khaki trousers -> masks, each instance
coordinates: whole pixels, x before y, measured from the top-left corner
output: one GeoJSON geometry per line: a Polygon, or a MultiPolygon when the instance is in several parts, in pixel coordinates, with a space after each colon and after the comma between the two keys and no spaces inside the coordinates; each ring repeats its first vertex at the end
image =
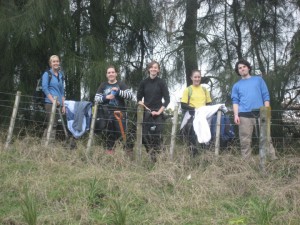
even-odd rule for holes
{"type": "MultiPolygon", "coordinates": [[[[247,159],[251,156],[252,150],[251,146],[253,130],[256,129],[257,123],[256,125],[256,120],[257,119],[253,118],[240,117],[239,131],[239,135],[241,150],[242,157],[243,159],[247,159]]],[[[272,160],[276,159],[276,151],[270,139],[270,141],[269,146],[267,154],[269,154],[272,160]]],[[[259,122],[259,117],[258,120],[259,122]]]]}
{"type": "MultiPolygon", "coordinates": [[[[46,117],[45,118],[44,125],[45,129],[43,135],[43,141],[45,141],[47,137],[48,128],[51,115],[52,108],[52,104],[45,104],[46,117]]],[[[57,124],[57,112],[55,115],[53,127],[50,137],[50,142],[53,142],[55,140],[57,124]]],[[[58,107],[57,110],[60,110],[58,107]]]]}

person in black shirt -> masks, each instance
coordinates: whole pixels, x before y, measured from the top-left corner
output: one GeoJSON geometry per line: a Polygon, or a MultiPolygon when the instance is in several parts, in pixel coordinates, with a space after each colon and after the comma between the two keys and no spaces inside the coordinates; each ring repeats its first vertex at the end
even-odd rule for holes
{"type": "Polygon", "coordinates": [[[107,82],[101,83],[99,87],[95,96],[95,101],[100,104],[100,108],[106,110],[102,110],[105,115],[100,115],[100,121],[106,123],[103,127],[103,132],[105,139],[105,143],[106,153],[110,154],[114,153],[114,146],[116,141],[121,137],[122,133],[122,129],[119,122],[115,116],[122,117],[123,136],[126,131],[126,111],[125,99],[132,99],[132,93],[125,83],[117,81],[117,72],[115,66],[108,66],[106,75],[107,77],[107,82]]]}
{"type": "Polygon", "coordinates": [[[149,76],[140,83],[137,94],[137,98],[138,104],[143,105],[146,109],[144,114],[143,127],[143,143],[145,147],[147,152],[150,153],[151,159],[156,162],[156,155],[160,152],[161,148],[163,125],[163,112],[170,102],[169,91],[165,81],[158,77],[160,71],[160,67],[159,62],[153,61],[148,64],[147,69],[149,76]],[[164,99],[164,102],[161,100],[164,99]]]}

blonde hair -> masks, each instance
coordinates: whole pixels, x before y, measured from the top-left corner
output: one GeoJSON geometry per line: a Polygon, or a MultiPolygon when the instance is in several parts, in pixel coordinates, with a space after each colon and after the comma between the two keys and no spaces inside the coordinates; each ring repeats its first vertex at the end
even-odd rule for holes
{"type": "Polygon", "coordinates": [[[59,56],[55,55],[51,55],[53,56],[50,56],[49,61],[49,65],[51,68],[51,64],[54,58],[58,58],[59,62],[60,60],[59,56]]]}

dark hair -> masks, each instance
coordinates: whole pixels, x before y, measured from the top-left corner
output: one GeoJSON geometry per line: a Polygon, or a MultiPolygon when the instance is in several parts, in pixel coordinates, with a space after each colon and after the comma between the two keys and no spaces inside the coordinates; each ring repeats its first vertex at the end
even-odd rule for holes
{"type": "Polygon", "coordinates": [[[157,64],[159,69],[160,69],[160,64],[156,61],[155,60],[151,61],[151,62],[147,64],[147,71],[155,64],[157,64]]]}
{"type": "Polygon", "coordinates": [[[109,65],[106,69],[106,73],[108,69],[113,68],[117,74],[118,72],[117,68],[113,65],[109,65]]]}
{"type": "Polygon", "coordinates": [[[238,65],[241,64],[246,65],[247,66],[249,70],[249,75],[251,73],[251,69],[252,69],[250,64],[247,60],[243,59],[240,59],[235,65],[235,71],[239,77],[240,76],[241,76],[238,71],[238,65]]]}
{"type": "Polygon", "coordinates": [[[192,71],[190,77],[192,77],[195,72],[197,72],[201,75],[199,76],[203,76],[201,74],[201,70],[195,69],[193,70],[192,71]]]}

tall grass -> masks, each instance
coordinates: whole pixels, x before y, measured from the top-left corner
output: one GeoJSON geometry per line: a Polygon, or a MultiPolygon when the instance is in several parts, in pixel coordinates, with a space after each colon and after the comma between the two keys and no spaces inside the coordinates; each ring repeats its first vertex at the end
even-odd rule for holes
{"type": "Polygon", "coordinates": [[[179,146],[175,150],[174,161],[170,161],[166,152],[162,153],[155,164],[151,163],[147,154],[143,151],[142,162],[135,162],[129,159],[122,149],[117,149],[115,155],[105,155],[104,150],[98,146],[93,146],[93,156],[87,161],[84,142],[78,142],[76,151],[62,148],[59,142],[48,148],[43,147],[37,140],[28,137],[21,141],[17,141],[12,145],[10,150],[0,150],[0,224],[59,224],[63,225],[130,224],[232,224],[283,224],[298,225],[300,220],[300,156],[294,151],[286,151],[286,155],[281,155],[279,160],[266,163],[267,176],[262,176],[259,170],[259,157],[255,156],[248,162],[242,161],[238,153],[223,152],[219,157],[215,157],[213,152],[209,150],[201,153],[197,158],[191,159],[186,150],[179,146]],[[22,193],[22,202],[16,193],[22,193]]]}
{"type": "Polygon", "coordinates": [[[274,218],[279,212],[278,210],[273,203],[273,202],[270,198],[264,199],[254,198],[249,201],[249,206],[250,210],[252,213],[253,220],[257,221],[259,225],[260,224],[263,225],[267,225],[272,224],[273,217],[274,218]]]}
{"type": "Polygon", "coordinates": [[[127,223],[128,211],[128,204],[125,203],[118,200],[113,200],[111,206],[111,215],[109,219],[108,218],[108,222],[109,224],[120,225],[125,225],[129,223],[127,223]]]}
{"type": "Polygon", "coordinates": [[[36,203],[34,197],[30,194],[27,185],[24,189],[24,196],[21,203],[22,213],[22,215],[25,221],[28,225],[36,225],[37,223],[38,214],[37,213],[37,208],[36,203]]]}

